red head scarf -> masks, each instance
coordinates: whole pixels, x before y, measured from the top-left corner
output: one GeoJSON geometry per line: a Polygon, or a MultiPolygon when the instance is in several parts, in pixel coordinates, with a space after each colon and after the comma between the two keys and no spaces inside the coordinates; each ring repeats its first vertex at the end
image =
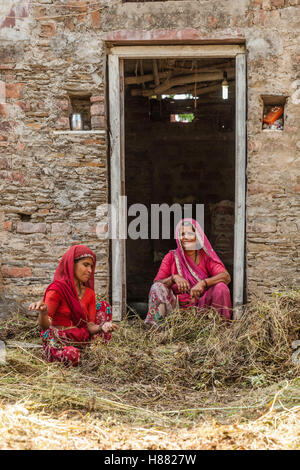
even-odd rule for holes
{"type": "Polygon", "coordinates": [[[47,292],[50,290],[55,290],[65,299],[71,311],[71,317],[73,324],[77,327],[87,327],[86,318],[80,303],[75,286],[74,277],[74,261],[81,258],[90,257],[92,258],[94,263],[91,276],[89,280],[85,285],[94,290],[94,276],[96,261],[96,256],[89,248],[83,245],[74,245],[64,254],[56,270],[53,281],[47,288],[44,295],[44,301],[47,292]]]}

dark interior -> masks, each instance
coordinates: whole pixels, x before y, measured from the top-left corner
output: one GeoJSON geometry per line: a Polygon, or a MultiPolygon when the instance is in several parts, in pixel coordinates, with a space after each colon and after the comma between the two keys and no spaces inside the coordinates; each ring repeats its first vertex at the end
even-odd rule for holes
{"type": "MultiPolygon", "coordinates": [[[[128,199],[128,206],[138,203],[146,205],[150,209],[151,204],[175,203],[204,204],[205,210],[204,230],[213,247],[232,276],[233,266],[233,254],[235,175],[235,66],[233,60],[215,59],[195,60],[170,59],[166,60],[125,60],[125,193],[128,199]],[[221,86],[225,70],[229,86],[229,96],[227,100],[222,99],[221,86]],[[176,99],[179,93],[189,95],[184,99],[176,99]],[[185,118],[194,120],[190,122],[180,122],[185,118]],[[158,94],[161,88],[165,90],[158,94]]],[[[169,250],[176,248],[176,242],[172,236],[170,240],[132,240],[128,238],[126,245],[127,304],[135,306],[136,302],[147,302],[149,289],[158,270],[162,259],[169,250]]],[[[128,217],[128,224],[134,218],[128,217]]],[[[149,217],[149,234],[151,221],[149,217]]]]}

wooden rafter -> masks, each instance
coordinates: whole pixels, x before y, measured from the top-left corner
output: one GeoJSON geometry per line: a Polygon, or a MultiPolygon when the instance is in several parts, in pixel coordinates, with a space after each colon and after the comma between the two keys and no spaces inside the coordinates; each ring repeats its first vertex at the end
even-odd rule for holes
{"type": "MultiPolygon", "coordinates": [[[[221,81],[223,77],[223,72],[208,73],[202,73],[192,74],[185,76],[173,77],[167,80],[158,86],[151,90],[147,90],[135,89],[131,90],[131,96],[143,96],[147,97],[151,96],[155,94],[170,93],[170,89],[171,90],[178,86],[185,85],[189,85],[194,86],[195,82],[198,83],[202,83],[214,81],[221,81]]],[[[234,79],[234,71],[228,72],[228,80],[234,79]]]]}
{"type": "MultiPolygon", "coordinates": [[[[149,82],[154,81],[155,77],[153,73],[149,73],[151,74],[146,74],[142,76],[130,76],[125,78],[125,85],[139,84],[149,82]]],[[[167,72],[160,72],[158,73],[159,79],[163,78],[167,78],[169,76],[169,72],[165,71],[167,72]]]]}

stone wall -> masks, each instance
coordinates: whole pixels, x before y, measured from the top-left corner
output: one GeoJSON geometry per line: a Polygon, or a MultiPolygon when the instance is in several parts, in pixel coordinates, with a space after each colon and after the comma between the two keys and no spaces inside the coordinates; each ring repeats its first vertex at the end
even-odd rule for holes
{"type": "Polygon", "coordinates": [[[269,294],[280,287],[294,285],[299,282],[299,156],[300,88],[299,65],[300,60],[299,37],[300,17],[298,0],[209,0],[124,3],[120,0],[34,0],[3,0],[0,6],[0,173],[1,183],[0,238],[4,289],[12,299],[26,300],[39,297],[52,276],[59,258],[69,245],[80,241],[95,249],[99,259],[97,271],[97,289],[107,294],[109,281],[108,245],[95,235],[96,205],[108,199],[108,169],[105,107],[106,93],[105,61],[106,57],[106,41],[131,41],[182,42],[245,41],[248,54],[248,130],[246,272],[249,294],[269,294]],[[55,134],[55,130],[67,130],[69,126],[67,103],[72,94],[100,98],[92,112],[92,133],[82,136],[55,134]],[[280,95],[286,97],[284,131],[262,131],[263,95],[280,95]]]}
{"type": "MultiPolygon", "coordinates": [[[[1,181],[0,234],[4,288],[11,301],[17,298],[21,303],[39,297],[52,278],[59,259],[71,244],[84,243],[96,252],[98,260],[96,275],[97,290],[108,296],[109,284],[108,243],[96,237],[96,209],[98,205],[107,202],[108,177],[106,127],[104,112],[104,61],[103,42],[99,36],[99,18],[96,14],[47,20],[42,17],[62,15],[62,8],[55,8],[54,3],[61,6],[61,2],[45,1],[37,2],[6,2],[8,9],[1,5],[0,18],[1,83],[6,87],[5,97],[0,106],[0,175],[1,181]],[[82,136],[66,132],[70,129],[68,110],[69,96],[90,96],[92,131],[82,136]],[[11,20],[3,20],[2,13],[7,13],[11,20]]],[[[80,9],[64,8],[64,13],[85,12],[87,8],[82,1],[80,9]]]]}

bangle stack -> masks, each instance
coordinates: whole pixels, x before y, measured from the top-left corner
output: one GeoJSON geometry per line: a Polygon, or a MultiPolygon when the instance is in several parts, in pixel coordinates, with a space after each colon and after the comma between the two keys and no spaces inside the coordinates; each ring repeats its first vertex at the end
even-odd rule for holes
{"type": "Polygon", "coordinates": [[[208,285],[206,279],[203,280],[203,281],[205,284],[205,289],[208,289],[208,285]]]}

